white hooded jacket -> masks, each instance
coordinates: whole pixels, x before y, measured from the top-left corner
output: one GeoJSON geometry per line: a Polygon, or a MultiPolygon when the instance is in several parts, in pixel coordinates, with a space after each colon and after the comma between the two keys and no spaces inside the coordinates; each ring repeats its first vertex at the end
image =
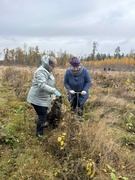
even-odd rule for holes
{"type": "Polygon", "coordinates": [[[51,105],[51,94],[54,94],[55,88],[55,79],[52,72],[49,69],[49,56],[46,56],[46,55],[41,58],[42,64],[39,68],[35,71],[31,88],[30,89],[27,97],[27,101],[32,104],[34,104],[40,106],[50,107],[51,105]]]}

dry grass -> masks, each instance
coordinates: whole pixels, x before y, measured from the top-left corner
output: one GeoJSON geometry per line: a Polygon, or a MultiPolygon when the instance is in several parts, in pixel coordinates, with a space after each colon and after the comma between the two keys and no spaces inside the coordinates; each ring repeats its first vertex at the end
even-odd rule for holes
{"type": "Polygon", "coordinates": [[[94,171],[94,167],[96,171],[93,175],[93,180],[110,180],[112,173],[117,180],[120,175],[123,180],[135,180],[135,141],[134,137],[135,129],[135,107],[134,102],[135,98],[134,94],[135,94],[134,84],[135,80],[135,73],[129,72],[111,72],[107,73],[98,71],[90,71],[91,77],[93,82],[90,91],[90,96],[85,105],[85,112],[83,118],[80,120],[75,114],[71,114],[67,98],[66,91],[63,85],[63,76],[66,69],[56,69],[54,73],[55,73],[58,90],[62,93],[63,97],[62,117],[59,126],[55,129],[46,129],[44,137],[40,140],[38,140],[34,137],[36,116],[31,106],[25,101],[27,94],[35,68],[17,67],[1,67],[1,92],[0,99],[3,99],[0,103],[1,110],[1,128],[2,132],[0,137],[2,143],[1,150],[1,161],[2,173],[0,174],[3,179],[31,179],[36,178],[34,179],[53,180],[57,179],[72,180],[83,180],[91,179],[89,178],[86,166],[90,163],[94,163],[89,170],[94,171]],[[63,137],[63,143],[58,141],[58,137],[63,137]],[[126,84],[127,79],[130,79],[129,84],[126,84]],[[4,109],[8,109],[5,114],[4,109]],[[8,91],[4,92],[7,87],[8,91]],[[7,99],[9,102],[7,105],[7,99]]]}

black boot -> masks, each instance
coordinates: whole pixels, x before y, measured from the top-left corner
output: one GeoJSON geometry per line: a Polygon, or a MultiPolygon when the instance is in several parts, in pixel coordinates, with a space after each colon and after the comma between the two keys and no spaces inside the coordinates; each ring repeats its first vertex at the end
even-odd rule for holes
{"type": "Polygon", "coordinates": [[[77,111],[78,115],[79,116],[83,116],[83,105],[82,105],[80,106],[79,106],[77,111]]]}

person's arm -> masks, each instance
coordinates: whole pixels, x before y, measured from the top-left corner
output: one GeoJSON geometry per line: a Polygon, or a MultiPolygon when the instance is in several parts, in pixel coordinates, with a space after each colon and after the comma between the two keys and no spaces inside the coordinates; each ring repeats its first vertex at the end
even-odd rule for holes
{"type": "Polygon", "coordinates": [[[91,85],[91,78],[89,73],[87,69],[86,68],[85,77],[85,84],[83,90],[87,92],[91,85]]]}
{"type": "Polygon", "coordinates": [[[68,70],[69,71],[67,68],[65,75],[64,76],[64,84],[65,88],[69,91],[71,90],[71,88],[68,81],[69,74],[68,70]]]}
{"type": "Polygon", "coordinates": [[[42,70],[38,71],[35,73],[34,82],[35,80],[38,85],[39,89],[44,90],[46,92],[51,93],[49,94],[54,93],[55,89],[55,88],[52,87],[47,84],[48,76],[48,75],[45,71],[42,70]]]}

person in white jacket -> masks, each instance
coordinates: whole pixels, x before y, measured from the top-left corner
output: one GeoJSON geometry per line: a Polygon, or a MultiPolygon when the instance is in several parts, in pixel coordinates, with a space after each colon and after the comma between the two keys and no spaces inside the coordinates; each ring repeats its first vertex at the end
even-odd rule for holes
{"type": "Polygon", "coordinates": [[[54,94],[57,96],[61,96],[60,92],[56,90],[55,85],[55,77],[54,77],[52,72],[54,68],[57,64],[57,62],[55,58],[51,56],[44,55],[41,59],[42,65],[35,71],[32,83],[32,85],[28,93],[27,100],[34,108],[38,116],[38,118],[36,130],[36,136],[38,137],[44,134],[44,125],[46,121],[47,117],[47,112],[49,106],[50,108],[51,102],[52,100],[51,95],[54,94]]]}

